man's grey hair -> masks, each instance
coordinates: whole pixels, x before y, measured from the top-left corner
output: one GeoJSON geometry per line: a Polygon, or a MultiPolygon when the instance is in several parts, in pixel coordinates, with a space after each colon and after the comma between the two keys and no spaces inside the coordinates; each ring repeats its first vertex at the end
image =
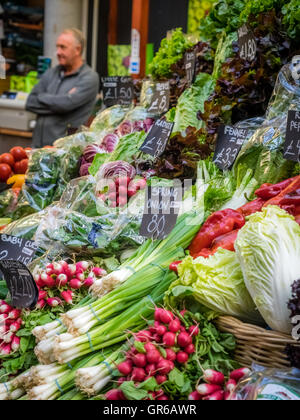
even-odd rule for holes
{"type": "Polygon", "coordinates": [[[69,29],[65,29],[62,33],[64,34],[68,34],[66,33],[72,34],[79,46],[80,45],[81,47],[81,54],[83,54],[86,42],[83,32],[75,28],[67,28],[69,29]]]}

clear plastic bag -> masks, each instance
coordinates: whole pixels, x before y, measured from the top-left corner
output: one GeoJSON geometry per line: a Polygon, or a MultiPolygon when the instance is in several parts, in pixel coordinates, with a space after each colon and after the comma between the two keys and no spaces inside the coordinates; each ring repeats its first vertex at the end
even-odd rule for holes
{"type": "Polygon", "coordinates": [[[283,370],[266,368],[256,365],[252,365],[253,372],[248,376],[240,381],[235,391],[232,395],[231,400],[300,400],[300,370],[296,369],[289,369],[283,370]]]}
{"type": "Polygon", "coordinates": [[[113,130],[118,127],[130,109],[130,107],[118,105],[114,106],[106,109],[98,113],[90,127],[90,131],[97,133],[103,136],[109,130],[113,130]]]}

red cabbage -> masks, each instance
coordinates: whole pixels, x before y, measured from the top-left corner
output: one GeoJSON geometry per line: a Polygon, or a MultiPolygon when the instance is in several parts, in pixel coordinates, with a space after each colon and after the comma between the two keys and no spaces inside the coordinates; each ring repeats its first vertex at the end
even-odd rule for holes
{"type": "Polygon", "coordinates": [[[143,123],[144,128],[145,132],[151,131],[150,130],[152,127],[154,123],[154,119],[150,118],[146,118],[143,123]]]}
{"type": "Polygon", "coordinates": [[[81,177],[86,176],[90,175],[89,174],[89,169],[91,165],[91,163],[84,163],[80,168],[80,175],[81,177]]]}
{"type": "Polygon", "coordinates": [[[118,135],[114,134],[109,134],[104,137],[104,138],[101,146],[104,148],[107,153],[112,153],[115,149],[119,141],[119,139],[118,135]]]}
{"type": "Polygon", "coordinates": [[[98,175],[99,178],[112,178],[120,176],[127,176],[131,179],[133,179],[136,175],[136,171],[134,167],[128,163],[124,161],[114,161],[116,162],[112,162],[102,165],[102,166],[98,175]]]}
{"type": "Polygon", "coordinates": [[[96,144],[91,144],[93,145],[88,145],[84,151],[83,156],[83,157],[87,163],[92,163],[96,154],[101,153],[106,153],[106,150],[102,150],[104,149],[100,146],[96,144]]]}
{"type": "Polygon", "coordinates": [[[129,121],[125,121],[118,127],[118,131],[119,137],[122,137],[132,133],[133,131],[133,126],[131,122],[129,121]]]}

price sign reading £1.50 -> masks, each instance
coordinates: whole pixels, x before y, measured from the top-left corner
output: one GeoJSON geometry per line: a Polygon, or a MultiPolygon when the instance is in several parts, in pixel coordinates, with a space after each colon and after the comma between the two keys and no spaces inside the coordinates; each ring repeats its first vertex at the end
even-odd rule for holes
{"type": "Polygon", "coordinates": [[[148,134],[146,139],[140,149],[143,152],[152,156],[156,158],[160,156],[164,151],[166,147],[173,129],[174,124],[166,121],[162,119],[158,119],[152,127],[148,134]]]}
{"type": "Polygon", "coordinates": [[[145,208],[140,230],[140,235],[155,240],[163,240],[171,233],[176,223],[182,199],[182,186],[169,187],[157,186],[158,187],[149,186],[147,190],[145,208]]]}
{"type": "Polygon", "coordinates": [[[123,77],[117,76],[115,77],[106,77],[102,78],[103,89],[103,101],[106,106],[109,107],[119,104],[120,105],[130,105],[134,98],[134,91],[133,80],[129,77],[123,77]]]}

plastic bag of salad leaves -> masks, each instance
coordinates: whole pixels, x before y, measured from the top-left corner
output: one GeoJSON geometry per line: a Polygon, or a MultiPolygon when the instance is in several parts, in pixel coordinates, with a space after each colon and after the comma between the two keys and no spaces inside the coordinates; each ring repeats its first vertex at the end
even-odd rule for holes
{"type": "Polygon", "coordinates": [[[16,190],[10,189],[0,193],[0,217],[9,217],[14,211],[17,205],[18,199],[18,194],[16,190]]]}
{"type": "Polygon", "coordinates": [[[136,248],[144,243],[144,238],[139,235],[139,231],[144,209],[144,190],[140,192],[129,200],[128,205],[123,208],[110,208],[98,195],[96,179],[90,176],[77,179],[69,183],[59,203],[48,209],[39,226],[34,239],[41,248],[48,249],[55,243],[59,243],[70,251],[87,255],[95,255],[103,257],[120,256],[123,251],[132,248],[136,248]]]}
{"type": "Polygon", "coordinates": [[[271,401],[278,400],[285,401],[300,400],[300,369],[277,369],[267,368],[254,364],[253,364],[251,373],[240,381],[237,387],[231,397],[231,400],[267,400],[271,401]]]}
{"type": "Polygon", "coordinates": [[[127,106],[116,105],[99,112],[96,116],[92,123],[90,127],[90,131],[103,135],[110,130],[116,129],[125,117],[126,113],[131,109],[127,106]]]}

